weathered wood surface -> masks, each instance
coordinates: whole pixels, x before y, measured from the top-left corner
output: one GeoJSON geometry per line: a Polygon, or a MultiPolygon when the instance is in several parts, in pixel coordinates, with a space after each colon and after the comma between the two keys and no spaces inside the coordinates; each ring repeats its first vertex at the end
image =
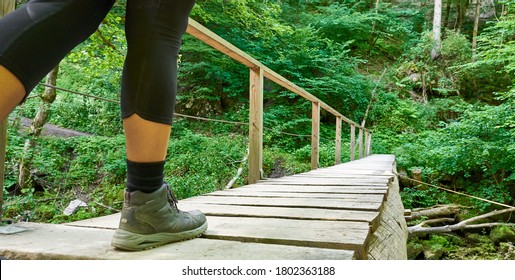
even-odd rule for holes
{"type": "Polygon", "coordinates": [[[10,235],[0,236],[1,244],[0,254],[10,259],[111,259],[123,260],[138,259],[145,259],[156,260],[161,259],[194,260],[202,259],[209,260],[287,259],[329,259],[333,260],[352,259],[354,252],[348,250],[326,249],[256,243],[249,243],[201,238],[180,242],[146,251],[134,252],[128,252],[117,250],[109,245],[113,235],[113,229],[89,228],[65,225],[22,223],[19,225],[30,230],[21,235],[10,235]]]}
{"type": "MultiPolygon", "coordinates": [[[[337,259],[400,258],[398,254],[370,254],[369,248],[380,248],[381,252],[405,250],[402,239],[381,239],[385,232],[383,220],[388,216],[393,221],[398,222],[397,213],[385,208],[388,202],[399,208],[399,201],[390,198],[392,192],[391,185],[393,181],[383,175],[392,171],[394,157],[385,155],[374,155],[361,160],[370,164],[345,163],[331,169],[336,170],[363,170],[363,175],[351,174],[357,182],[361,178],[367,182],[376,177],[366,170],[370,166],[384,184],[346,184],[346,174],[340,179],[341,183],[337,184],[337,175],[330,180],[333,184],[304,184],[298,179],[310,179],[306,174],[293,178],[297,183],[275,184],[276,179],[231,190],[220,191],[197,197],[181,200],[178,207],[183,210],[198,209],[204,212],[208,218],[209,228],[203,237],[188,241],[165,245],[160,248],[134,253],[121,252],[110,247],[110,239],[118,224],[119,214],[60,225],[47,225],[27,224],[32,231],[10,236],[0,236],[0,254],[13,258],[42,259],[54,258],[101,259],[337,259]]],[[[320,169],[307,173],[316,174],[327,170],[320,169]]],[[[398,190],[394,189],[392,194],[398,196],[398,190]]]]}

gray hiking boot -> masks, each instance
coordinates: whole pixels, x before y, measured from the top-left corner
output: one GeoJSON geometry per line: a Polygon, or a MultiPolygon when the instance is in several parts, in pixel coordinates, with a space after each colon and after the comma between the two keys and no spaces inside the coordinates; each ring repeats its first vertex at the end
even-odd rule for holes
{"type": "Polygon", "coordinates": [[[133,251],[146,249],[163,245],[169,243],[184,240],[191,239],[199,236],[205,232],[207,228],[207,222],[204,214],[197,210],[186,212],[182,211],[177,208],[177,199],[166,183],[161,188],[152,193],[146,193],[139,191],[125,193],[125,198],[120,221],[119,226],[114,235],[112,242],[112,246],[121,249],[133,251]]]}

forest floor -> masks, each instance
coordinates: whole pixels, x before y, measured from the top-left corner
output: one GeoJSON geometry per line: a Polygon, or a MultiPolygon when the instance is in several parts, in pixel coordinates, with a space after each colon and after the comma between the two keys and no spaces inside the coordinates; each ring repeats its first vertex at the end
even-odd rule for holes
{"type": "MultiPolygon", "coordinates": [[[[67,138],[67,137],[86,136],[93,136],[90,134],[73,130],[67,129],[50,124],[45,124],[42,131],[42,136],[51,136],[67,138]]],[[[21,118],[21,125],[22,129],[30,129],[30,127],[32,123],[32,119],[26,118],[22,117],[24,118],[21,118]]]]}

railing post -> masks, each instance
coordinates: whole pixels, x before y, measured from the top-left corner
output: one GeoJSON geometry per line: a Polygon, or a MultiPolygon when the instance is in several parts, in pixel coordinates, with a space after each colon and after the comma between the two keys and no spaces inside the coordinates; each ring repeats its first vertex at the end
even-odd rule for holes
{"type": "Polygon", "coordinates": [[[312,146],[311,165],[311,169],[313,170],[318,168],[319,166],[319,154],[320,132],[320,103],[318,102],[312,102],[312,140],[312,146]]]}
{"type": "Polygon", "coordinates": [[[368,132],[368,134],[366,146],[366,155],[369,156],[371,154],[372,150],[371,151],[372,137],[372,133],[368,132]]]}
{"type": "Polygon", "coordinates": [[[368,129],[365,129],[365,148],[364,155],[365,157],[369,155],[369,145],[368,147],[369,142],[369,138],[370,134],[368,129]]]}
{"type": "Polygon", "coordinates": [[[341,116],[337,116],[336,119],[336,131],[335,150],[335,164],[340,164],[341,162],[341,140],[342,120],[341,116]]]}
{"type": "Polygon", "coordinates": [[[358,141],[358,157],[360,160],[363,156],[363,129],[361,128],[359,128],[358,141]]]}
{"type": "Polygon", "coordinates": [[[351,161],[355,160],[355,125],[353,124],[351,124],[350,133],[350,161],[351,161]]]}
{"type": "Polygon", "coordinates": [[[255,183],[261,179],[261,175],[263,155],[263,85],[264,77],[262,68],[250,68],[250,110],[249,145],[249,158],[248,156],[249,169],[248,180],[250,184],[255,183]]]}

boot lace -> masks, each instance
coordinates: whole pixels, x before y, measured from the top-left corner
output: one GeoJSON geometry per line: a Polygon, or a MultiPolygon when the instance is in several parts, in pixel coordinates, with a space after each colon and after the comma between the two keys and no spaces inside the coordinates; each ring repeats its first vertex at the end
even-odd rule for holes
{"type": "Polygon", "coordinates": [[[168,200],[168,201],[173,208],[179,211],[178,206],[177,208],[178,200],[175,195],[173,191],[170,186],[167,185],[168,195],[167,194],[168,200]]]}

